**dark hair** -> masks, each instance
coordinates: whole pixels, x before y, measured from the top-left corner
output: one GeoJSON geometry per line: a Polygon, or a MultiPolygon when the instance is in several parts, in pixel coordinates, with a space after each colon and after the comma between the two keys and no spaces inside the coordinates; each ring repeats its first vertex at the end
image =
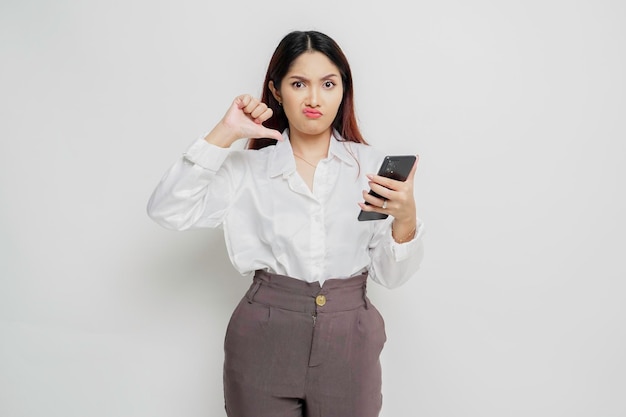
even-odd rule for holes
{"type": "MultiPolygon", "coordinates": [[[[273,81],[275,87],[279,88],[284,77],[295,60],[302,54],[306,52],[317,51],[322,53],[330,59],[338,68],[342,77],[343,89],[342,101],[332,127],[337,130],[345,141],[355,142],[367,144],[360,132],[354,111],[353,84],[352,75],[348,61],[340,47],[332,38],[318,31],[293,31],[285,36],[278,45],[273,54],[268,67],[263,87],[261,101],[267,104],[273,111],[273,116],[265,122],[264,126],[281,132],[288,127],[288,120],[282,108],[269,89],[269,82],[273,81]]],[[[277,141],[269,138],[256,138],[249,141],[247,147],[251,149],[260,149],[270,145],[274,145],[277,141]]]]}

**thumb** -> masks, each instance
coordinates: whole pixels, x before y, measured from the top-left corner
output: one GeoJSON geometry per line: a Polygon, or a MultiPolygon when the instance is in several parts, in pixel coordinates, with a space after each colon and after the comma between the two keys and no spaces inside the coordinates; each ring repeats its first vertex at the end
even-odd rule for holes
{"type": "Polygon", "coordinates": [[[278,140],[279,141],[283,141],[283,137],[281,133],[277,130],[273,129],[265,128],[261,131],[261,134],[265,137],[278,140]]]}

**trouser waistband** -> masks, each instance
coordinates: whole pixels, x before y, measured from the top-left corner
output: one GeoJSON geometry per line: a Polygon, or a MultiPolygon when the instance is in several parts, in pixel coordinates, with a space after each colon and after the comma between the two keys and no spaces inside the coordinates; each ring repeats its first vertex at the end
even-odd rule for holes
{"type": "Polygon", "coordinates": [[[249,303],[253,302],[269,305],[287,310],[306,313],[329,312],[336,312],[352,310],[362,306],[369,307],[369,301],[366,294],[367,272],[344,279],[327,279],[321,287],[318,281],[311,283],[288,276],[270,273],[266,271],[258,270],[255,274],[252,285],[245,295],[249,303]]]}

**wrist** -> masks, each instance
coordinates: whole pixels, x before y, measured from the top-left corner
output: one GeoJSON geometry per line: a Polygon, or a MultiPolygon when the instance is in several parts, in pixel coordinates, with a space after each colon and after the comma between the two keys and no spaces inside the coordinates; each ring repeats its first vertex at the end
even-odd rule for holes
{"type": "Polygon", "coordinates": [[[405,222],[395,219],[392,223],[391,228],[392,237],[396,243],[406,243],[414,238],[417,230],[417,223],[416,218],[405,222]]]}
{"type": "Polygon", "coordinates": [[[204,138],[204,140],[211,144],[224,148],[230,147],[238,138],[231,129],[226,126],[220,121],[204,138]]]}

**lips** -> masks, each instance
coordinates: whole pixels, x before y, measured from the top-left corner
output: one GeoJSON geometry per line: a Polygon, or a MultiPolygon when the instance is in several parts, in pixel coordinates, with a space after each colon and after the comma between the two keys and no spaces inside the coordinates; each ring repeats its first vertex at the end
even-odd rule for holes
{"type": "Polygon", "coordinates": [[[322,116],[322,114],[320,111],[313,109],[304,109],[303,112],[306,117],[311,118],[318,118],[322,116]]]}

